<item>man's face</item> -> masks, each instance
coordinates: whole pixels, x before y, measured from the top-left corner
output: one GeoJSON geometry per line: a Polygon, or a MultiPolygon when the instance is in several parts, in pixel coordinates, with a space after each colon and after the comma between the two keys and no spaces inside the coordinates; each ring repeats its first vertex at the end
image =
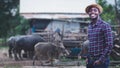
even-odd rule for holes
{"type": "Polygon", "coordinates": [[[99,8],[93,7],[89,10],[89,12],[88,13],[91,19],[95,19],[98,18],[98,17],[100,13],[98,9],[99,8]]]}

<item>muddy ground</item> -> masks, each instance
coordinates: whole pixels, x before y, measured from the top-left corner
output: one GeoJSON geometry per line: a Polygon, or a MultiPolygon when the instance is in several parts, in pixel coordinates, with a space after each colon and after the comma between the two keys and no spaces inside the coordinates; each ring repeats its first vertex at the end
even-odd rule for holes
{"type": "MultiPolygon", "coordinates": [[[[55,66],[47,66],[50,64],[47,65],[46,63],[44,66],[40,66],[39,61],[36,62],[36,66],[33,66],[32,62],[34,61],[27,59],[26,59],[18,61],[16,61],[13,59],[8,57],[8,48],[0,48],[0,68],[86,68],[85,65],[85,61],[84,60],[80,61],[78,59],[78,61],[74,61],[62,62],[55,66]],[[78,67],[78,62],[80,63],[78,67]]],[[[116,65],[117,66],[111,67],[109,68],[120,68],[120,67],[116,65]]]]}
{"type": "Polygon", "coordinates": [[[13,58],[9,58],[8,52],[8,48],[1,48],[0,51],[0,67],[3,66],[32,66],[32,60],[25,59],[23,60],[15,61],[13,58]]]}
{"type": "Polygon", "coordinates": [[[46,63],[44,66],[40,66],[39,61],[36,62],[36,66],[33,66],[32,62],[34,62],[32,60],[28,59],[26,59],[17,61],[13,60],[15,59],[9,58],[8,52],[8,48],[1,48],[0,51],[0,68],[35,68],[33,67],[38,68],[77,68],[75,67],[84,68],[86,67],[82,66],[77,66],[77,64],[75,64],[79,61],[69,62],[68,63],[70,64],[65,63],[67,62],[61,63],[59,63],[59,65],[54,66],[50,67],[52,66],[47,66],[50,64],[47,65],[46,63]],[[63,63],[63,67],[62,65],[63,63]],[[65,66],[65,64],[66,64],[66,65],[65,66]],[[72,64],[72,65],[71,66],[71,64],[72,64]]]}

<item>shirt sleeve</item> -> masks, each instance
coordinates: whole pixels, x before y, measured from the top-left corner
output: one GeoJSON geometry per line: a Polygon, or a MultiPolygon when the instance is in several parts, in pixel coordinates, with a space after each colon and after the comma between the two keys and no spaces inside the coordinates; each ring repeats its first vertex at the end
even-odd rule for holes
{"type": "Polygon", "coordinates": [[[106,61],[105,60],[105,57],[109,55],[112,50],[113,46],[113,37],[111,27],[109,24],[105,24],[103,27],[103,30],[105,38],[105,45],[106,43],[105,48],[103,54],[101,55],[99,60],[102,62],[106,61]]]}

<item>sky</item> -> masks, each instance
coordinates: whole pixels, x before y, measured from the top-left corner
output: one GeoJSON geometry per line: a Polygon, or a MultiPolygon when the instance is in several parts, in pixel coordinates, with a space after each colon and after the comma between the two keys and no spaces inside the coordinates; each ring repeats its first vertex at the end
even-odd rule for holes
{"type": "MultiPolygon", "coordinates": [[[[68,13],[85,13],[85,10],[86,6],[92,3],[95,3],[95,0],[75,0],[77,1],[73,0],[20,0],[20,13],[31,13],[32,11],[32,13],[36,12],[41,13],[51,13],[52,11],[52,13],[56,12],[60,13],[62,12],[65,13],[63,12],[68,13]]],[[[114,4],[114,0],[107,0],[108,3],[113,4],[114,4]]]]}
{"type": "Polygon", "coordinates": [[[107,2],[113,5],[116,3],[114,1],[116,0],[107,0],[107,2]]]}
{"type": "Polygon", "coordinates": [[[92,3],[95,3],[95,0],[75,0],[77,1],[73,0],[20,0],[20,13],[24,13],[28,12],[26,13],[33,12],[39,12],[43,13],[52,12],[57,12],[60,13],[58,12],[62,13],[60,12],[74,13],[85,13],[85,10],[86,6],[92,3]]]}

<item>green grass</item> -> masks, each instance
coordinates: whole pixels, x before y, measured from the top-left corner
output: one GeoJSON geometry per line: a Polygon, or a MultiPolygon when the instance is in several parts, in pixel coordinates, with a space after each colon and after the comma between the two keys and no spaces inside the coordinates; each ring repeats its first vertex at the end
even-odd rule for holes
{"type": "Polygon", "coordinates": [[[10,48],[7,46],[0,46],[0,49],[6,48],[10,48]]]}
{"type": "Polygon", "coordinates": [[[0,38],[0,42],[2,42],[3,39],[0,38]]]}
{"type": "Polygon", "coordinates": [[[2,68],[22,68],[22,66],[18,65],[13,65],[15,66],[11,65],[6,65],[2,68]]]}
{"type": "Polygon", "coordinates": [[[0,49],[3,48],[8,48],[7,43],[6,45],[4,40],[0,38],[0,49]]]}

